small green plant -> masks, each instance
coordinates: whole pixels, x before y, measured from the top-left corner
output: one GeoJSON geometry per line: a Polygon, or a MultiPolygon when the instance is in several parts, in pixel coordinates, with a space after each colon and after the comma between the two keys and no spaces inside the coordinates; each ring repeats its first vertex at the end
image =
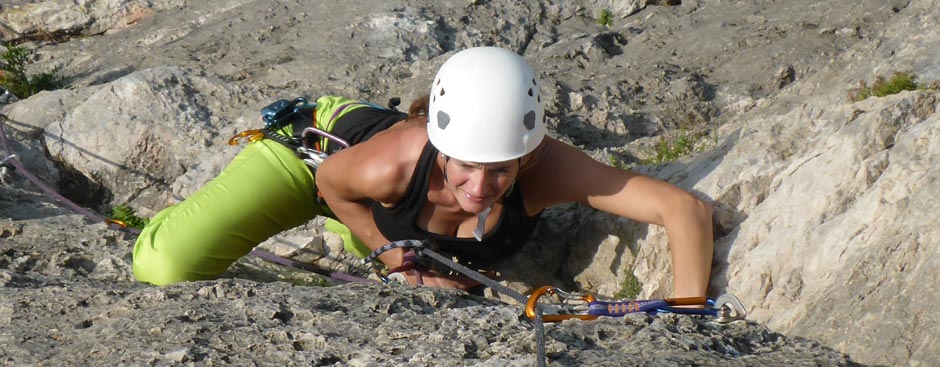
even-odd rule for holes
{"type": "Polygon", "coordinates": [[[642,291],[643,286],[640,282],[632,272],[628,272],[625,278],[621,284],[621,290],[614,294],[613,297],[616,299],[635,299],[642,291]]]}
{"type": "Polygon", "coordinates": [[[54,73],[42,73],[30,76],[26,72],[27,65],[31,63],[30,57],[33,51],[21,46],[11,46],[7,45],[0,56],[0,85],[11,93],[19,98],[26,98],[43,90],[52,90],[60,88],[62,83],[62,78],[54,73]]]}
{"type": "Polygon", "coordinates": [[[876,76],[875,80],[870,87],[865,81],[860,81],[858,87],[849,92],[849,99],[853,102],[861,101],[870,97],[882,97],[899,93],[903,91],[907,91],[921,89],[932,89],[930,85],[922,85],[917,82],[917,76],[912,73],[906,72],[896,72],[889,79],[882,76],[876,76]]]}
{"type": "Polygon", "coordinates": [[[112,219],[119,220],[125,223],[130,227],[141,229],[149,222],[149,219],[139,217],[131,207],[123,205],[112,207],[110,217],[112,219]]]}
{"type": "Polygon", "coordinates": [[[688,155],[694,152],[695,145],[702,137],[682,129],[676,136],[668,140],[662,136],[656,146],[656,156],[646,160],[642,163],[649,164],[659,164],[671,162],[688,155]]]}
{"type": "Polygon", "coordinates": [[[621,159],[614,155],[608,155],[608,162],[610,166],[624,170],[630,170],[633,168],[632,165],[621,160],[621,159]]]}
{"type": "Polygon", "coordinates": [[[606,27],[610,27],[613,22],[613,15],[609,9],[603,9],[600,13],[598,17],[595,21],[598,24],[606,27]]]}

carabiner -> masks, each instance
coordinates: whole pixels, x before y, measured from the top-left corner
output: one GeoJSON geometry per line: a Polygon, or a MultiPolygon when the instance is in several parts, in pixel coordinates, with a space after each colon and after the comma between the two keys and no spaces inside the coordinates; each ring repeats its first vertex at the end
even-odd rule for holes
{"type": "Polygon", "coordinates": [[[262,129],[254,129],[240,132],[234,135],[228,142],[229,145],[237,145],[240,143],[240,139],[245,138],[249,142],[255,142],[264,138],[265,134],[262,129]]]}
{"type": "Polygon", "coordinates": [[[110,218],[105,218],[104,222],[109,225],[113,224],[121,227],[122,228],[127,228],[128,226],[126,222],[122,220],[110,218]]]}
{"type": "MultiPolygon", "coordinates": [[[[342,146],[342,148],[347,148],[351,145],[348,142],[338,136],[332,134],[323,130],[319,129],[315,127],[308,127],[303,130],[302,135],[301,135],[304,141],[308,141],[308,135],[319,135],[342,146]]],[[[323,145],[319,150],[326,150],[326,145],[323,145]]]]}
{"type": "Polygon", "coordinates": [[[11,154],[1,159],[0,160],[0,165],[6,164],[7,162],[12,160],[12,159],[17,157],[17,155],[15,154],[11,154]]]}
{"type": "MultiPolygon", "coordinates": [[[[543,286],[532,292],[526,304],[525,312],[527,317],[531,319],[536,319],[536,309],[538,301],[544,294],[556,295],[567,300],[577,300],[589,303],[597,300],[592,294],[567,293],[557,288],[549,286],[543,286]]],[[[543,315],[541,319],[545,322],[558,322],[570,319],[593,320],[598,318],[598,316],[590,315],[568,314],[560,314],[558,315],[543,315]]]]}

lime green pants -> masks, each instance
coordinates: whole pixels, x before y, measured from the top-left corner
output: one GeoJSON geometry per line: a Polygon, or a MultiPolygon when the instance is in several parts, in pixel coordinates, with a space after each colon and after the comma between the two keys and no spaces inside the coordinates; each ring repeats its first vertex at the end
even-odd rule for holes
{"type": "Polygon", "coordinates": [[[325,212],[324,208],[316,204],[314,177],[306,165],[288,148],[272,140],[263,140],[248,144],[224,170],[221,174],[184,201],[158,213],[143,230],[136,243],[133,254],[133,273],[139,281],[160,285],[189,280],[212,279],[226,270],[231,263],[250,252],[255,246],[271,236],[304,223],[325,212]]]}
{"type": "MultiPolygon", "coordinates": [[[[137,280],[158,285],[194,280],[212,279],[222,273],[237,259],[247,254],[256,246],[271,236],[307,222],[318,215],[329,215],[329,208],[317,204],[315,181],[313,174],[303,161],[290,149],[272,140],[264,139],[247,145],[219,175],[186,200],[159,212],[142,231],[135,245],[133,256],[133,271],[137,280]]],[[[319,128],[330,132],[339,118],[352,110],[367,105],[347,98],[324,95],[317,100],[316,121],[319,128]]],[[[360,257],[366,256],[370,250],[341,223],[328,218],[326,228],[341,235],[346,250],[360,257]]]]}

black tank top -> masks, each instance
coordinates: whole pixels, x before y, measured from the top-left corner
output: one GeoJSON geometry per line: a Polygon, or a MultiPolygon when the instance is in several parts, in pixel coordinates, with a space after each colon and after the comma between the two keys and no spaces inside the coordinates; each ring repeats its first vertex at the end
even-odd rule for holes
{"type": "MultiPolygon", "coordinates": [[[[398,122],[407,119],[408,115],[404,113],[385,109],[373,108],[369,106],[367,106],[351,110],[339,118],[332,129],[331,133],[340,137],[347,141],[351,146],[367,140],[376,134],[387,129],[398,122]]],[[[327,153],[331,154],[340,148],[337,144],[330,144],[327,153]]]]}
{"type": "Polygon", "coordinates": [[[522,248],[531,235],[541,212],[532,217],[526,216],[521,189],[515,187],[503,203],[501,216],[497,225],[479,241],[474,238],[460,238],[432,233],[419,228],[416,223],[427,198],[430,174],[438,151],[428,142],[423,149],[404,197],[390,209],[377,202],[373,202],[372,209],[374,218],[380,232],[391,241],[411,239],[428,239],[434,241],[439,247],[440,251],[453,255],[466,262],[481,265],[509,257],[522,248]]]}

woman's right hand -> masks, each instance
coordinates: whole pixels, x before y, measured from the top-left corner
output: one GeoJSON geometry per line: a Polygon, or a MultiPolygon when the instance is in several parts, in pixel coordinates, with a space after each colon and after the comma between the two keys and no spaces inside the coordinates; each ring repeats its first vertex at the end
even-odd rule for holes
{"type": "MultiPolygon", "coordinates": [[[[424,286],[465,290],[481,285],[482,284],[470,278],[462,276],[454,277],[442,274],[432,270],[431,270],[421,272],[421,277],[424,286]]],[[[417,280],[416,271],[405,271],[400,274],[403,274],[410,284],[417,284],[417,280]]]]}

